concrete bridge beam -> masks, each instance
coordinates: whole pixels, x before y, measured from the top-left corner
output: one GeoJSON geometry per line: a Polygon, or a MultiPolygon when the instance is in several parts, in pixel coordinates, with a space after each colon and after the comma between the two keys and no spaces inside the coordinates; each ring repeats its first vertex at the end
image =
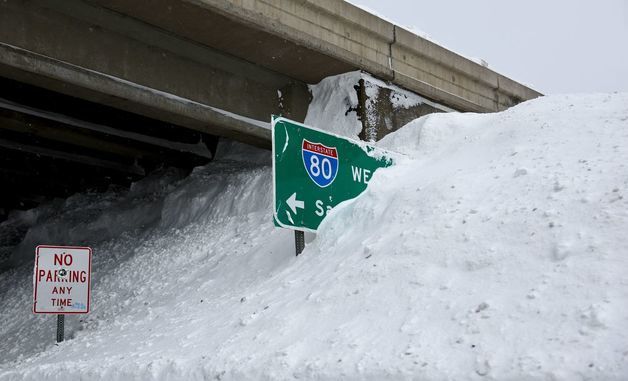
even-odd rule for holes
{"type": "Polygon", "coordinates": [[[270,114],[282,114],[298,120],[304,119],[310,97],[306,84],[284,75],[173,34],[135,19],[98,6],[80,1],[57,1],[36,0],[28,2],[13,1],[0,3],[0,33],[1,38],[0,75],[126,110],[161,119],[193,129],[246,141],[258,145],[268,145],[269,132],[260,130],[260,124],[250,124],[247,119],[268,121],[270,114]]]}

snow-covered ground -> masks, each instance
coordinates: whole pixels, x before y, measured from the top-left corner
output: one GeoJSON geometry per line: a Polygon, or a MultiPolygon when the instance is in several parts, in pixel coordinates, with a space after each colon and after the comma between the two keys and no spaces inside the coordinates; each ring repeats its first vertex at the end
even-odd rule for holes
{"type": "MultiPolygon", "coordinates": [[[[127,190],[113,189],[105,194],[81,194],[14,217],[11,223],[26,221],[30,231],[19,252],[31,256],[33,243],[92,244],[94,253],[91,314],[66,318],[68,341],[54,346],[55,317],[32,315],[32,262],[0,274],[0,380],[101,380],[384,379],[491,379],[628,380],[628,127],[628,94],[546,96],[497,114],[434,114],[418,119],[381,141],[380,146],[406,154],[394,167],[379,170],[362,196],[335,209],[299,258],[294,256],[293,232],[272,226],[270,152],[234,144],[221,144],[216,160],[186,177],[171,170],[156,174],[127,190]]],[[[317,124],[311,115],[307,123],[333,130],[334,123],[317,124]]],[[[345,132],[352,130],[340,113],[337,122],[345,132]]]]}

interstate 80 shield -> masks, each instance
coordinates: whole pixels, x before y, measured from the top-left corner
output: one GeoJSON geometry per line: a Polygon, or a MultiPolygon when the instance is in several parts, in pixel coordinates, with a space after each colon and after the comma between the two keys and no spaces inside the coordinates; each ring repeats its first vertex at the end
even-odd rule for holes
{"type": "Polygon", "coordinates": [[[306,172],[312,181],[317,185],[322,188],[326,187],[333,183],[337,175],[339,162],[338,157],[338,150],[334,147],[329,147],[319,143],[313,143],[303,138],[302,147],[302,157],[306,172]]]}

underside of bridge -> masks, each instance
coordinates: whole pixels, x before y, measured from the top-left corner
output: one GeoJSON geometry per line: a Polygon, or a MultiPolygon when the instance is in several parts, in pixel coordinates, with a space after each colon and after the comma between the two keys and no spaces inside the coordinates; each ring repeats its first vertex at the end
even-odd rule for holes
{"type": "Polygon", "coordinates": [[[58,93],[5,78],[0,78],[0,182],[4,185],[0,189],[0,221],[6,218],[11,210],[32,208],[41,202],[54,197],[66,197],[78,191],[102,191],[113,185],[127,185],[154,170],[171,166],[190,169],[212,159],[218,140],[216,136],[58,93]]]}

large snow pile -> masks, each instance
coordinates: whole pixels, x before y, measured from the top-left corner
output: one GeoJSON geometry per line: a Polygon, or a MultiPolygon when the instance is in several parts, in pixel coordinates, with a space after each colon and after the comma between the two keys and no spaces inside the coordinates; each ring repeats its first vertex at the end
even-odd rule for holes
{"type": "Polygon", "coordinates": [[[0,379],[58,380],[79,379],[374,379],[579,379],[620,380],[628,378],[628,169],[628,94],[545,97],[496,114],[434,114],[417,120],[383,140],[381,146],[406,154],[396,166],[378,171],[364,195],[335,209],[300,257],[294,257],[293,233],[272,227],[269,152],[223,146],[217,160],[184,179],[168,177],[149,179],[128,191],[119,191],[116,197],[76,195],[49,220],[74,231],[73,239],[98,233],[90,228],[91,221],[123,222],[136,218],[144,223],[94,245],[93,313],[68,319],[69,340],[54,346],[54,318],[31,315],[31,268],[28,264],[0,275],[0,379]],[[144,220],[129,212],[122,221],[115,217],[126,205],[155,217],[144,220]],[[81,209],[90,210],[81,221],[81,209]]]}

